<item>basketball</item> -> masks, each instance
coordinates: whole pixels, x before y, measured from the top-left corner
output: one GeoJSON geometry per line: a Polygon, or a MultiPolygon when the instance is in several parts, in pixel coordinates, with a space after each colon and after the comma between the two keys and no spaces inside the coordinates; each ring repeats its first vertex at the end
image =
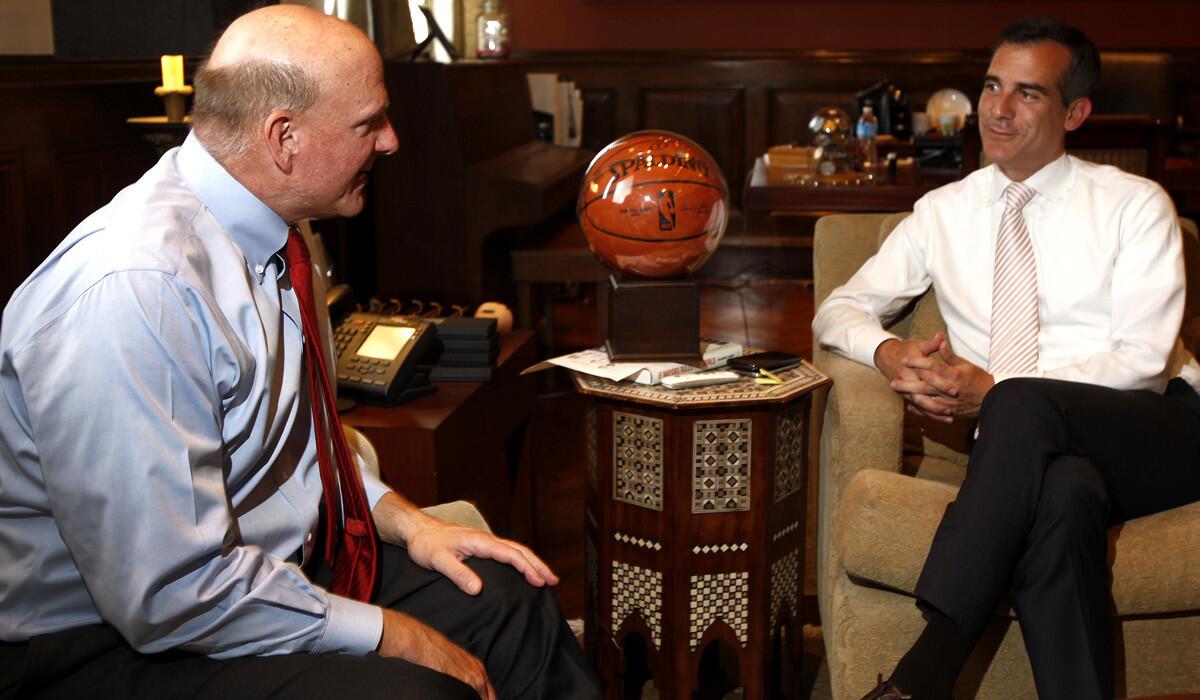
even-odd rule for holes
{"type": "Polygon", "coordinates": [[[666,131],[640,131],[621,137],[600,151],[588,167],[577,204],[577,216],[592,252],[609,268],[636,277],[658,278],[684,276],[698,269],[717,248],[728,221],[728,189],[720,169],[704,149],[686,137],[666,131]]]}

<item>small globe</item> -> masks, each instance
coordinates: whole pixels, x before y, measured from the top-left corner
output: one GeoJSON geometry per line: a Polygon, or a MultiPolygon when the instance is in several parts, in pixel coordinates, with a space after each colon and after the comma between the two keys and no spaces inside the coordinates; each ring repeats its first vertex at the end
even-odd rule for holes
{"type": "Polygon", "coordinates": [[[684,136],[664,131],[639,131],[619,138],[599,152],[587,169],[577,204],[577,216],[592,252],[609,268],[631,276],[657,278],[684,276],[698,269],[716,249],[727,226],[729,192],[722,174],[709,154],[702,147],[684,136]]]}
{"type": "Polygon", "coordinates": [[[831,107],[820,109],[811,116],[808,125],[810,131],[813,135],[813,145],[819,147],[824,146],[845,144],[850,138],[853,126],[850,118],[846,112],[840,109],[831,107]]]}

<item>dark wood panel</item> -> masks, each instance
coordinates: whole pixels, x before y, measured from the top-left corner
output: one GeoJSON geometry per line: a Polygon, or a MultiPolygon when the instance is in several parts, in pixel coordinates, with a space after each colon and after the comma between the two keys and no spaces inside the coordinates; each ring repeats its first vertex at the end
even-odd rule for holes
{"type": "Polygon", "coordinates": [[[646,129],[664,129],[689,137],[707,150],[724,173],[733,201],[739,201],[742,181],[745,171],[745,114],[744,91],[720,89],[706,90],[686,89],[682,90],[648,89],[642,93],[640,127],[646,129]]]}
{"type": "Polygon", "coordinates": [[[28,257],[24,238],[10,233],[25,231],[24,214],[24,174],[21,153],[0,153],[0,228],[5,239],[4,252],[0,257],[0,289],[9,290],[19,284],[19,280],[26,274],[25,263],[28,257]]]}
{"type": "Polygon", "coordinates": [[[610,143],[619,135],[616,130],[617,115],[616,114],[617,100],[613,90],[606,88],[583,88],[581,92],[583,101],[583,123],[591,127],[584,130],[582,145],[587,150],[597,152],[610,143]]]}
{"type": "Polygon", "coordinates": [[[65,64],[44,60],[0,61],[0,143],[10,184],[4,185],[1,240],[4,261],[0,266],[0,304],[6,303],[13,290],[79,221],[141,175],[156,159],[154,147],[124,121],[129,117],[163,112],[161,100],[152,94],[158,73],[157,63],[65,64]]]}

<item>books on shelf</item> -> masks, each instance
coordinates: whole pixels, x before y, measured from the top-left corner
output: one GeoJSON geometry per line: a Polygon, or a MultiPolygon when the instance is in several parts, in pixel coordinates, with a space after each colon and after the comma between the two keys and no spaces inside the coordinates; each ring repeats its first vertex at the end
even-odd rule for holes
{"type": "Polygon", "coordinates": [[[738,343],[701,338],[701,361],[695,365],[675,362],[612,362],[604,348],[589,349],[550,359],[526,369],[522,374],[558,366],[575,371],[616,381],[628,380],[641,385],[655,385],[661,383],[663,377],[691,373],[724,366],[728,360],[743,355],[743,346],[738,343]]]}
{"type": "Polygon", "coordinates": [[[577,147],[581,145],[583,108],[581,91],[577,88],[576,84],[565,76],[557,73],[532,72],[527,74],[533,110],[548,116],[551,120],[551,139],[554,144],[577,147]]]}

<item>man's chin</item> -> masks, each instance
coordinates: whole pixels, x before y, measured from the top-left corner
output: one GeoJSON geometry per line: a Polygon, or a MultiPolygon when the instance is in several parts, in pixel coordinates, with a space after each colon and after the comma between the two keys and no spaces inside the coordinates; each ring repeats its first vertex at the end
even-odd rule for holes
{"type": "Polygon", "coordinates": [[[342,217],[349,218],[357,215],[362,212],[365,207],[365,195],[362,188],[358,188],[349,196],[339,203],[337,215],[342,217]]]}

